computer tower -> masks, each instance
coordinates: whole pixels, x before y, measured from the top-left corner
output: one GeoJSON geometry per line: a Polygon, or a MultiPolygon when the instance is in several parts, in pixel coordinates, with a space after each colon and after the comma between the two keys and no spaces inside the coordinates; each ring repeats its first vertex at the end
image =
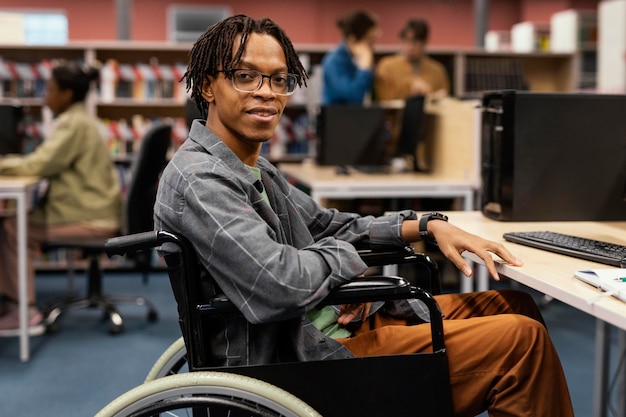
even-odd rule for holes
{"type": "Polygon", "coordinates": [[[487,217],[504,221],[602,221],[626,219],[626,203],[623,198],[626,177],[626,95],[570,93],[540,93],[513,91],[500,91],[484,94],[482,102],[482,122],[481,145],[482,175],[481,210],[487,217]]]}
{"type": "Polygon", "coordinates": [[[23,107],[19,105],[7,104],[0,104],[0,155],[13,154],[22,154],[24,151],[25,132],[24,121],[24,114],[23,107]]]}

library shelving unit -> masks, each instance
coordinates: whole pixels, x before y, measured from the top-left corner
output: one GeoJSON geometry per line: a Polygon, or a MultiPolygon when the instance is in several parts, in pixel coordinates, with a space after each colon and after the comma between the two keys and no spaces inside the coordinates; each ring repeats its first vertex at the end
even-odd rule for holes
{"type": "MultiPolygon", "coordinates": [[[[178,84],[181,69],[186,64],[191,43],[116,41],[70,42],[64,46],[0,45],[0,101],[18,101],[30,108],[33,117],[41,119],[43,107],[43,91],[41,87],[49,62],[60,59],[82,61],[87,64],[103,63],[98,94],[88,100],[90,110],[102,120],[131,120],[135,114],[147,119],[162,118],[183,119],[185,114],[185,99],[178,84]],[[116,84],[108,84],[110,75],[108,65],[116,65],[114,73],[116,84]],[[161,72],[157,79],[150,75],[150,69],[161,72]],[[166,80],[170,83],[164,86],[157,82],[166,80]],[[139,78],[144,84],[138,85],[139,78]]],[[[479,49],[433,48],[428,54],[443,63],[450,75],[453,95],[460,98],[479,94],[485,90],[526,87],[534,91],[573,91],[579,70],[576,53],[527,53],[487,52],[479,49]]],[[[294,142],[292,138],[279,138],[269,143],[268,156],[277,161],[297,161],[309,153],[312,136],[312,117],[320,103],[321,74],[319,67],[322,57],[335,45],[321,44],[304,44],[295,46],[305,66],[310,73],[309,88],[297,92],[291,99],[284,118],[289,125],[280,131],[301,135],[294,142]]],[[[376,58],[396,52],[397,47],[383,46],[376,48],[376,58]]]]}
{"type": "Polygon", "coordinates": [[[575,53],[578,58],[576,63],[577,67],[577,88],[581,90],[594,90],[596,85],[598,54],[598,15],[596,10],[586,10],[568,9],[553,14],[550,23],[550,50],[556,52],[575,53]]]}
{"type": "MultiPolygon", "coordinates": [[[[87,64],[101,63],[102,67],[98,93],[88,100],[90,110],[106,124],[121,122],[123,126],[133,126],[137,117],[149,120],[168,118],[179,125],[184,124],[186,94],[179,80],[186,66],[192,43],[120,41],[80,41],[61,46],[0,45],[0,103],[4,100],[19,101],[28,108],[27,112],[35,119],[42,119],[43,101],[43,81],[50,62],[60,59],[82,61],[87,64]]],[[[443,63],[450,76],[452,95],[459,98],[476,97],[487,91],[503,89],[527,89],[533,91],[573,91],[578,88],[581,72],[579,53],[530,52],[526,53],[502,52],[487,52],[482,48],[430,48],[429,55],[443,63]]],[[[335,46],[328,44],[297,44],[296,48],[311,77],[307,89],[299,90],[291,98],[275,140],[270,141],[264,149],[265,154],[275,161],[298,160],[311,154],[314,137],[314,117],[320,104],[321,80],[320,65],[323,55],[335,46]]],[[[114,143],[111,148],[114,155],[123,159],[125,155],[118,155],[119,149],[134,149],[123,144],[129,138],[106,138],[114,143]]],[[[385,45],[376,48],[376,58],[397,52],[397,46],[385,45]]],[[[186,131],[181,134],[181,129],[174,129],[179,136],[186,137],[186,131]]],[[[135,145],[140,135],[134,128],[135,145]]],[[[112,128],[107,131],[118,133],[123,129],[112,128]]]]}
{"type": "MultiPolygon", "coordinates": [[[[531,91],[570,91],[575,89],[580,74],[577,53],[531,52],[527,53],[491,52],[475,48],[431,48],[428,53],[443,64],[449,72],[454,96],[463,97],[470,93],[499,88],[495,78],[522,77],[531,91]],[[481,76],[485,79],[481,83],[474,79],[481,76]]],[[[110,62],[131,67],[131,77],[140,77],[141,69],[137,66],[168,66],[173,69],[170,78],[178,75],[174,70],[186,64],[191,43],[120,41],[71,42],[65,46],[46,46],[0,45],[0,62],[24,63],[34,65],[57,59],[81,60],[88,64],[99,62],[105,66],[110,62]]],[[[139,97],[131,95],[104,98],[101,84],[101,95],[93,102],[93,111],[98,117],[116,119],[135,113],[149,117],[184,117],[184,100],[181,95],[139,97]]],[[[325,53],[335,46],[327,44],[303,44],[296,47],[305,65],[312,75],[309,85],[315,88],[315,71],[325,53]]],[[[308,108],[317,101],[316,90],[312,93],[296,94],[291,98],[292,108],[308,108]]],[[[12,97],[5,91],[0,100],[16,98],[32,105],[42,105],[41,97],[24,96],[12,97]]],[[[394,46],[381,46],[376,49],[376,58],[393,53],[398,49],[394,46]]],[[[504,87],[516,87],[505,83],[504,87]]],[[[119,70],[118,77],[125,72],[119,70]]]]}
{"type": "Polygon", "coordinates": [[[597,83],[598,91],[608,93],[615,93],[624,94],[626,90],[626,50],[626,0],[605,0],[599,2],[598,9],[598,60],[597,83]]]}
{"type": "MultiPolygon", "coordinates": [[[[441,62],[447,70],[451,81],[452,95],[459,98],[477,95],[484,91],[503,89],[518,89],[523,87],[532,91],[553,92],[572,91],[576,89],[580,73],[578,62],[579,58],[576,52],[521,52],[501,51],[491,52],[481,48],[432,47],[428,51],[429,56],[441,62]]],[[[308,62],[314,74],[323,56],[334,45],[296,45],[296,49],[305,57],[304,62],[308,62]]],[[[376,59],[397,52],[397,46],[378,46],[375,52],[376,59]]]]}
{"type": "MultiPolygon", "coordinates": [[[[133,126],[136,116],[148,120],[168,118],[180,125],[184,119],[186,94],[179,80],[186,65],[192,43],[119,41],[82,41],[60,46],[0,45],[0,100],[20,101],[34,119],[42,120],[43,100],[43,81],[50,62],[60,59],[82,61],[87,64],[102,64],[99,92],[88,100],[89,109],[106,124],[121,122],[123,126],[133,126]]],[[[452,95],[459,98],[477,97],[484,91],[504,89],[528,89],[532,91],[572,91],[577,88],[581,72],[578,53],[531,52],[527,53],[501,52],[488,52],[483,49],[469,48],[431,48],[428,53],[444,65],[450,75],[452,95]]],[[[314,117],[319,106],[321,94],[321,76],[320,65],[322,58],[335,45],[325,44],[300,44],[295,47],[311,76],[307,89],[299,90],[292,96],[276,138],[267,144],[266,155],[276,161],[297,161],[310,154],[314,137],[314,117]]],[[[124,151],[133,147],[124,146],[128,138],[115,137],[110,139],[112,152],[116,158],[125,159],[124,151]]],[[[398,47],[389,45],[376,47],[376,58],[396,52],[398,47]]],[[[116,127],[109,130],[118,133],[125,130],[116,127]]],[[[135,145],[140,135],[135,128],[135,145]]],[[[174,129],[184,139],[187,134],[174,129]]]]}
{"type": "Polygon", "coordinates": [[[452,70],[448,70],[452,81],[453,95],[459,98],[471,96],[480,96],[485,91],[508,89],[526,89],[532,91],[551,92],[562,92],[574,90],[576,77],[576,54],[563,53],[535,52],[518,53],[512,52],[489,52],[482,50],[471,49],[463,51],[431,51],[431,57],[444,61],[453,61],[452,70]]]}

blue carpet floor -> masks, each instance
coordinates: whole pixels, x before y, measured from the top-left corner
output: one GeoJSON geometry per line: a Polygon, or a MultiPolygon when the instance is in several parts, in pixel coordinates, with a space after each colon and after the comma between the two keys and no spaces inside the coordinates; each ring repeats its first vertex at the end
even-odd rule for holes
{"type": "MultiPolygon", "coordinates": [[[[165,273],[151,273],[148,283],[143,283],[139,275],[125,274],[108,275],[105,281],[105,291],[113,293],[127,293],[144,295],[159,307],[160,319],[155,323],[148,323],[146,308],[122,305],[121,310],[125,320],[125,331],[118,335],[109,335],[101,311],[85,309],[72,311],[61,318],[61,329],[57,333],[31,338],[31,361],[22,364],[19,359],[19,344],[17,338],[0,338],[0,416],[39,416],[46,415],[70,417],[92,416],[114,398],[141,383],[157,358],[180,334],[175,305],[165,273]]],[[[594,333],[595,319],[554,300],[543,311],[549,329],[564,366],[577,416],[587,417],[592,415],[594,333]]],[[[67,283],[65,276],[44,275],[36,277],[39,302],[44,302],[62,295],[67,283]]],[[[80,284],[84,279],[76,279],[80,284]]]]}

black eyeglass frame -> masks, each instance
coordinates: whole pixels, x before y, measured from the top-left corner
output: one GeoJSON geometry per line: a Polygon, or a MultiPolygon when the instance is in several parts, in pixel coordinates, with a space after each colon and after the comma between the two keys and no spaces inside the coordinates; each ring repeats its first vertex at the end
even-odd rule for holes
{"type": "MultiPolygon", "coordinates": [[[[231,81],[234,89],[241,92],[248,93],[255,92],[259,90],[263,84],[264,79],[267,78],[269,81],[270,88],[273,93],[282,96],[290,96],[294,94],[300,78],[297,74],[282,72],[275,73],[270,75],[264,74],[259,71],[251,69],[241,68],[230,68],[232,69],[220,70],[215,71],[218,73],[223,73],[230,76],[231,81]],[[245,71],[255,73],[261,77],[259,82],[257,86],[254,90],[243,90],[237,87],[234,76],[236,71],[245,71]],[[278,75],[282,75],[286,77],[293,77],[293,90],[286,93],[276,92],[273,87],[272,81],[272,77],[276,76],[278,75]]],[[[286,85],[291,85],[291,83],[287,82],[286,85]]]]}

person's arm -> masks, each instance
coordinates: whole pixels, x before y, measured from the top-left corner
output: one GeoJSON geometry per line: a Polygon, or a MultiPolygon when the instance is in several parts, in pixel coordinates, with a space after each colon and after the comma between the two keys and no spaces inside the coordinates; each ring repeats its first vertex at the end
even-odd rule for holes
{"type": "MultiPolygon", "coordinates": [[[[439,220],[432,220],[427,223],[427,228],[429,235],[435,239],[439,248],[446,258],[453,262],[459,270],[468,277],[472,275],[472,270],[470,266],[467,262],[461,255],[465,250],[474,253],[481,258],[484,262],[491,275],[495,280],[499,280],[499,276],[496,269],[492,254],[496,255],[506,262],[512,265],[518,266],[522,266],[522,261],[516,257],[505,247],[501,243],[490,241],[469,233],[445,221],[439,220]]],[[[402,225],[402,236],[408,242],[413,242],[421,240],[419,233],[419,220],[407,220],[402,225]]]]}
{"type": "MultiPolygon", "coordinates": [[[[347,282],[365,271],[366,266],[350,243],[329,236],[314,242],[309,235],[308,242],[297,248],[289,243],[291,236],[275,236],[275,230],[256,211],[250,200],[250,191],[245,189],[246,184],[232,177],[232,171],[220,169],[205,162],[201,171],[187,178],[164,175],[159,183],[159,198],[155,207],[156,227],[180,233],[192,242],[202,262],[225,295],[234,303],[251,323],[262,323],[298,317],[318,304],[332,288],[347,282]]],[[[183,171],[187,168],[170,164],[170,168],[183,171]]],[[[305,225],[292,225],[303,230],[305,225]]]]}

